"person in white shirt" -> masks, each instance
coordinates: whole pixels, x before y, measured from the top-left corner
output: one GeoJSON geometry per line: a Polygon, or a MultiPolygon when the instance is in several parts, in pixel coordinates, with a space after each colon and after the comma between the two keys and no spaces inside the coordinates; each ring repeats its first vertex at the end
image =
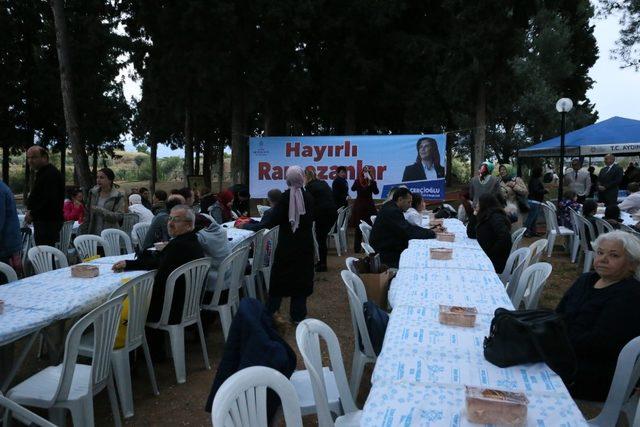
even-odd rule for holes
{"type": "Polygon", "coordinates": [[[621,211],[625,211],[631,214],[637,213],[640,209],[640,183],[634,182],[628,183],[628,190],[630,194],[621,202],[618,206],[621,211]]]}
{"type": "Polygon", "coordinates": [[[138,194],[131,194],[129,197],[129,212],[135,213],[139,216],[140,222],[151,222],[154,217],[153,213],[142,204],[142,197],[138,194]]]}
{"type": "Polygon", "coordinates": [[[424,201],[422,197],[419,193],[412,193],[412,202],[411,206],[408,210],[404,212],[404,216],[407,221],[413,225],[422,226],[422,222],[423,220],[422,216],[425,209],[425,205],[424,201]]]}
{"type": "Polygon", "coordinates": [[[576,193],[578,197],[577,201],[582,204],[586,200],[591,188],[591,180],[590,173],[586,170],[581,169],[581,164],[579,158],[574,158],[572,161],[572,168],[565,173],[564,179],[566,186],[576,193]]]}

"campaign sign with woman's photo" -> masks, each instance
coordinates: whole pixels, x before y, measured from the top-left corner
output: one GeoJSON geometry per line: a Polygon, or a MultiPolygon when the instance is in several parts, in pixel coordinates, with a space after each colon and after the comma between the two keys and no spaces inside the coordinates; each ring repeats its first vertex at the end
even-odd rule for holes
{"type": "Polygon", "coordinates": [[[294,165],[313,169],[318,179],[325,180],[330,184],[336,176],[337,167],[344,166],[347,170],[347,179],[351,182],[356,180],[366,166],[371,179],[376,181],[381,191],[380,197],[385,198],[392,188],[402,185],[430,200],[443,200],[445,193],[446,158],[445,144],[446,138],[444,134],[426,135],[343,136],[309,137],[296,136],[288,137],[250,137],[250,192],[253,197],[264,197],[271,188],[286,188],[285,175],[288,167],[294,165]]]}

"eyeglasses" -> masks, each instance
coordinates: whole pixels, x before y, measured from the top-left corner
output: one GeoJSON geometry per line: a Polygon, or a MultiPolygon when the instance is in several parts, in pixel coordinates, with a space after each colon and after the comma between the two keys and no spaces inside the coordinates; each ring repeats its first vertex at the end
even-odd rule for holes
{"type": "Polygon", "coordinates": [[[168,221],[177,222],[189,222],[192,221],[188,219],[183,217],[173,216],[169,216],[168,219],[168,221]]]}

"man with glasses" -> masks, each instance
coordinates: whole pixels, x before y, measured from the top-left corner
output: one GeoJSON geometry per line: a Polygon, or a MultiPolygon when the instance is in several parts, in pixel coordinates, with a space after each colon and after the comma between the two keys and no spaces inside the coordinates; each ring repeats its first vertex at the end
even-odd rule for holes
{"type": "MultiPolygon", "coordinates": [[[[148,322],[158,322],[162,313],[167,278],[175,269],[189,262],[205,256],[194,230],[195,214],[189,206],[183,204],[172,207],[168,219],[168,233],[171,238],[165,248],[160,251],[145,251],[137,259],[129,261],[121,261],[113,265],[113,271],[142,270],[157,270],[154,282],[149,312],[147,318],[148,322]]],[[[184,304],[185,292],[184,278],[180,277],[176,283],[169,320],[170,325],[180,323],[182,315],[182,308],[184,304]]],[[[163,353],[162,334],[148,333],[150,340],[151,353],[163,353]]]]}

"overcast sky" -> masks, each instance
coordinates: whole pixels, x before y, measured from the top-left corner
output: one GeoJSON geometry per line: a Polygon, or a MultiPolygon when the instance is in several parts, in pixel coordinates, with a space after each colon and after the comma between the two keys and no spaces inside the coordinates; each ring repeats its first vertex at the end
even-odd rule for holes
{"type": "MultiPolygon", "coordinates": [[[[615,47],[615,43],[619,36],[620,25],[616,16],[612,16],[606,19],[600,19],[596,18],[592,21],[595,25],[595,35],[599,50],[599,58],[589,73],[594,82],[593,88],[587,94],[589,99],[595,104],[595,108],[599,113],[599,121],[607,119],[614,116],[618,116],[640,120],[640,71],[636,71],[631,68],[621,69],[622,63],[617,59],[611,57],[611,50],[615,47]]],[[[140,95],[140,84],[127,77],[124,89],[128,99],[135,97],[139,99],[140,95]]],[[[158,157],[165,157],[173,155],[183,156],[183,150],[173,150],[161,145],[158,149],[158,157]]],[[[127,150],[134,150],[132,143],[126,143],[127,150]]]]}

